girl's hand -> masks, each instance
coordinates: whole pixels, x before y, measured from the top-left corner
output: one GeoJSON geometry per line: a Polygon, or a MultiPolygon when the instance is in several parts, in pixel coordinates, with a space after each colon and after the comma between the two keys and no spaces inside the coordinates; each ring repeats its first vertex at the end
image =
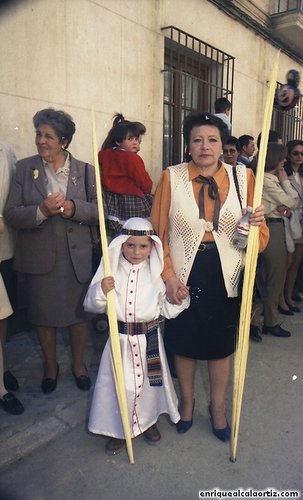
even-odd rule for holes
{"type": "Polygon", "coordinates": [[[249,221],[251,225],[255,226],[259,226],[264,222],[265,218],[264,213],[265,215],[265,209],[264,205],[259,205],[251,215],[249,221]]]}
{"type": "Polygon", "coordinates": [[[115,288],[115,282],[113,277],[111,276],[107,277],[106,277],[101,280],[101,288],[104,294],[107,295],[107,293],[115,288]]]}
{"type": "Polygon", "coordinates": [[[166,288],[166,297],[168,302],[172,304],[176,304],[180,305],[182,302],[183,298],[185,298],[188,294],[188,290],[180,280],[175,276],[170,278],[165,282],[166,288]],[[182,296],[186,293],[184,297],[182,296]],[[187,294],[186,292],[185,290],[187,290],[187,294]]]}

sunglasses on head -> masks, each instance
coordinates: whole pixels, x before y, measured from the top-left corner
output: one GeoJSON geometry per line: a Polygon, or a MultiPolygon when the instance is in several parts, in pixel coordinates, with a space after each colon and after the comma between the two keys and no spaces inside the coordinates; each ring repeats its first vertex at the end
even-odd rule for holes
{"type": "Polygon", "coordinates": [[[292,151],[291,154],[295,156],[299,156],[299,155],[303,156],[303,151],[292,151]]]}

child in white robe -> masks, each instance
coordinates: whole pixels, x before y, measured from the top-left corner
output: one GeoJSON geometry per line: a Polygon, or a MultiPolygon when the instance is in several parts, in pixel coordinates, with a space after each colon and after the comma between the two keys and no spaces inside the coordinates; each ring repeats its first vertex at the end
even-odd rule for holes
{"type": "MultiPolygon", "coordinates": [[[[161,241],[154,233],[151,223],[145,219],[134,217],[125,222],[122,229],[122,234],[114,239],[109,246],[109,254],[112,276],[104,278],[104,270],[102,261],[90,285],[84,303],[85,310],[97,313],[107,312],[107,294],[111,289],[115,290],[117,316],[130,426],[132,438],[141,434],[149,444],[155,445],[160,442],[161,436],[157,428],[156,423],[160,414],[168,413],[172,422],[177,423],[180,418],[177,399],[167,362],[158,320],[160,315],[172,319],[189,306],[188,290],[186,286],[180,288],[178,293],[181,305],[170,304],[166,299],[165,286],[161,276],[163,265],[163,253],[161,241]]],[[[125,444],[124,435],[112,370],[110,341],[108,341],[104,349],[95,386],[88,427],[91,432],[112,437],[106,444],[106,453],[114,455],[122,450],[125,444]]]]}

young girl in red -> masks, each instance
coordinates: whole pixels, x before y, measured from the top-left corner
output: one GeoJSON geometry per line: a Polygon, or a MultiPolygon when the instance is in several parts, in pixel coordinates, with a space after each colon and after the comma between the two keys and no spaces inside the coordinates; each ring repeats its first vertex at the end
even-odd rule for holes
{"type": "Polygon", "coordinates": [[[140,149],[141,137],[145,131],[145,127],[138,122],[130,122],[124,119],[123,115],[117,114],[114,119],[113,126],[103,144],[98,156],[101,173],[101,179],[105,201],[107,209],[107,220],[108,228],[113,232],[115,237],[119,232],[122,226],[126,220],[132,217],[136,217],[149,218],[152,202],[152,181],[145,168],[144,162],[137,153],[140,149]]]}

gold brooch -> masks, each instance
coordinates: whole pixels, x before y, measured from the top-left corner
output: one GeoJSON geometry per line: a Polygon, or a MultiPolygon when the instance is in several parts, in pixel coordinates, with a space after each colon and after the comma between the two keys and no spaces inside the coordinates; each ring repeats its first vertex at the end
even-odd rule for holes
{"type": "Polygon", "coordinates": [[[39,176],[39,170],[37,169],[33,169],[33,178],[36,180],[39,176]]]}

